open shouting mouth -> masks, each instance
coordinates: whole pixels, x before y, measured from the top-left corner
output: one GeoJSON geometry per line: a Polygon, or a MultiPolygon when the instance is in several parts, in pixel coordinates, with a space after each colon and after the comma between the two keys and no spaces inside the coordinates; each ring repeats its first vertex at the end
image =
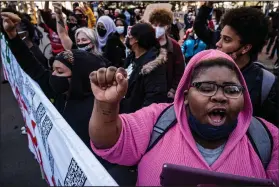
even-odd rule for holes
{"type": "Polygon", "coordinates": [[[208,114],[209,122],[210,124],[215,126],[219,126],[225,123],[227,114],[227,112],[225,108],[215,108],[211,110],[208,114]]]}

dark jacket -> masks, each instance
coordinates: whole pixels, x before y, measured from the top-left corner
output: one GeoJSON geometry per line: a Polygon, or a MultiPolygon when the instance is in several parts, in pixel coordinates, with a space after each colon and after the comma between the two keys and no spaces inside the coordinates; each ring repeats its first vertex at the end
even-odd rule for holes
{"type": "Polygon", "coordinates": [[[263,76],[263,72],[261,67],[253,63],[249,63],[247,66],[241,69],[242,75],[243,75],[247,85],[253,107],[253,115],[259,117],[261,117],[272,123],[277,126],[279,126],[279,122],[278,117],[279,117],[278,112],[279,105],[278,104],[278,92],[278,78],[276,78],[276,80],[272,87],[270,92],[267,98],[262,105],[261,96],[262,90],[261,92],[263,76]]]}
{"type": "Polygon", "coordinates": [[[180,38],[178,25],[176,24],[171,24],[170,31],[170,32],[169,36],[175,40],[175,41],[179,41],[180,38]]]}
{"type": "Polygon", "coordinates": [[[52,88],[49,82],[50,77],[52,72],[44,68],[33,55],[22,40],[18,36],[11,40],[7,39],[9,46],[17,61],[21,67],[32,79],[38,83],[45,94],[49,99],[54,99],[54,105],[61,114],[69,124],[72,128],[88,147],[90,148],[90,140],[88,130],[88,126],[91,115],[93,108],[94,97],[90,85],[89,78],[89,74],[93,71],[105,66],[100,58],[90,53],[83,51],[77,50],[73,51],[75,61],[79,62],[73,64],[72,70],[72,74],[69,94],[67,98],[64,94],[56,94],[52,88]]]}
{"type": "Polygon", "coordinates": [[[166,64],[167,72],[167,87],[168,91],[171,89],[177,90],[176,89],[184,72],[185,67],[184,58],[182,53],[181,48],[177,42],[173,39],[169,37],[167,37],[167,42],[166,46],[167,52],[167,60],[166,64]]]}
{"type": "Polygon", "coordinates": [[[120,37],[118,33],[111,33],[108,37],[106,45],[102,48],[103,53],[103,57],[104,57],[111,62],[111,66],[119,67],[123,67],[125,58],[126,58],[125,49],[126,49],[123,43],[121,42],[120,37]]]}
{"type": "Polygon", "coordinates": [[[272,12],[270,13],[269,14],[269,15],[272,19],[272,28],[275,29],[275,30],[279,28],[279,12],[272,12]]]}
{"type": "Polygon", "coordinates": [[[30,48],[30,50],[35,57],[37,58],[38,62],[40,62],[43,66],[45,69],[49,69],[48,60],[44,55],[40,49],[36,44],[32,44],[34,45],[30,48]]]}
{"type": "Polygon", "coordinates": [[[120,106],[120,113],[131,113],[136,111],[140,109],[153,103],[159,103],[167,101],[167,81],[165,60],[166,54],[166,49],[160,49],[160,54],[156,48],[152,48],[143,55],[136,60],[134,54],[130,54],[126,59],[125,68],[127,68],[133,62],[134,68],[132,74],[130,75],[127,94],[125,96],[122,100],[120,106]]]}
{"type": "MultiPolygon", "coordinates": [[[[253,116],[261,117],[278,126],[279,126],[278,113],[278,106],[279,108],[278,101],[279,93],[277,88],[278,86],[278,78],[275,82],[266,100],[265,100],[262,105],[261,100],[263,73],[262,69],[251,61],[247,66],[241,69],[241,71],[245,79],[253,106],[253,116]]],[[[207,25],[206,21],[212,9],[204,5],[200,9],[195,21],[194,25],[194,29],[198,37],[206,43],[206,44],[210,46],[209,48],[216,48],[216,44],[220,38],[220,30],[214,31],[210,30],[207,25]]]]}
{"type": "Polygon", "coordinates": [[[215,31],[210,30],[207,23],[207,20],[212,10],[212,9],[204,5],[202,5],[199,10],[198,14],[193,25],[193,27],[198,38],[202,40],[208,47],[208,49],[215,49],[216,47],[216,43],[219,41],[220,37],[220,27],[215,31]]]}

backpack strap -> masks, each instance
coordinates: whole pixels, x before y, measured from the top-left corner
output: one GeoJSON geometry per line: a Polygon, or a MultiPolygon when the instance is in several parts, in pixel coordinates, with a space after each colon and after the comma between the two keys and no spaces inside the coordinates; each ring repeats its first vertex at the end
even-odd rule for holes
{"type": "Polygon", "coordinates": [[[267,70],[262,68],[263,74],[262,86],[261,97],[261,101],[262,105],[263,103],[267,98],[270,91],[275,81],[275,75],[270,72],[267,70]]]}
{"type": "MultiPolygon", "coordinates": [[[[247,132],[247,135],[250,141],[261,161],[265,169],[266,169],[271,159],[272,150],[273,146],[273,140],[272,136],[269,131],[265,125],[261,120],[254,117],[253,116],[247,132]]],[[[165,109],[158,118],[153,128],[153,132],[152,132],[150,140],[146,153],[152,149],[165,134],[169,129],[175,125],[177,121],[174,108],[174,105],[171,105],[165,109]]]]}
{"type": "Polygon", "coordinates": [[[253,116],[249,127],[247,133],[248,137],[261,161],[265,169],[266,169],[271,159],[272,150],[273,146],[273,139],[269,131],[265,125],[261,120],[254,117],[253,116]]]}
{"type": "Polygon", "coordinates": [[[267,98],[270,91],[275,81],[275,77],[276,78],[274,74],[267,70],[266,66],[263,63],[259,62],[255,62],[253,63],[260,67],[261,67],[261,68],[263,72],[262,86],[261,91],[261,104],[263,104],[263,103],[267,98]]]}
{"type": "Polygon", "coordinates": [[[165,109],[158,118],[153,128],[153,132],[152,132],[149,144],[147,149],[146,152],[150,151],[164,135],[169,129],[175,125],[177,121],[174,108],[174,105],[171,105],[165,109]]]}

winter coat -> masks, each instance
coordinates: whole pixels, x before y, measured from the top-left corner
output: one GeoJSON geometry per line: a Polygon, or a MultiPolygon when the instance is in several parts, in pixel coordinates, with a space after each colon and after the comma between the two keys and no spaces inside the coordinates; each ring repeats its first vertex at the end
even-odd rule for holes
{"type": "Polygon", "coordinates": [[[127,93],[124,98],[121,102],[120,107],[120,113],[131,113],[151,104],[154,103],[166,102],[167,96],[167,87],[166,64],[165,66],[166,60],[166,49],[161,49],[158,55],[158,49],[152,48],[143,55],[136,60],[134,54],[129,55],[126,60],[125,67],[126,68],[132,63],[133,63],[134,68],[129,79],[128,84],[128,89],[127,93]]]}
{"type": "Polygon", "coordinates": [[[167,37],[167,43],[165,49],[166,47],[167,53],[167,60],[166,64],[167,72],[167,86],[169,92],[170,90],[171,89],[176,90],[180,80],[183,74],[185,66],[184,59],[181,49],[178,43],[173,39],[169,37],[167,37]]]}
{"type": "Polygon", "coordinates": [[[111,62],[111,66],[119,67],[123,67],[124,61],[126,57],[126,53],[125,52],[126,48],[120,39],[120,37],[118,33],[111,33],[108,37],[106,45],[102,48],[103,53],[103,57],[104,57],[111,62]]]}

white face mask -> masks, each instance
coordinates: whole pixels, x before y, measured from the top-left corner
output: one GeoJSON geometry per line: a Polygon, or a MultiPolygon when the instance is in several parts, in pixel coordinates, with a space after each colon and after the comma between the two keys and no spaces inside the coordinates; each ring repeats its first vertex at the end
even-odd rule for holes
{"type": "Polygon", "coordinates": [[[117,26],[116,29],[118,33],[119,35],[120,33],[120,35],[124,33],[124,26],[117,26]]]}
{"type": "Polygon", "coordinates": [[[164,27],[156,27],[156,37],[157,39],[164,35],[166,30],[165,29],[164,27]]]}

